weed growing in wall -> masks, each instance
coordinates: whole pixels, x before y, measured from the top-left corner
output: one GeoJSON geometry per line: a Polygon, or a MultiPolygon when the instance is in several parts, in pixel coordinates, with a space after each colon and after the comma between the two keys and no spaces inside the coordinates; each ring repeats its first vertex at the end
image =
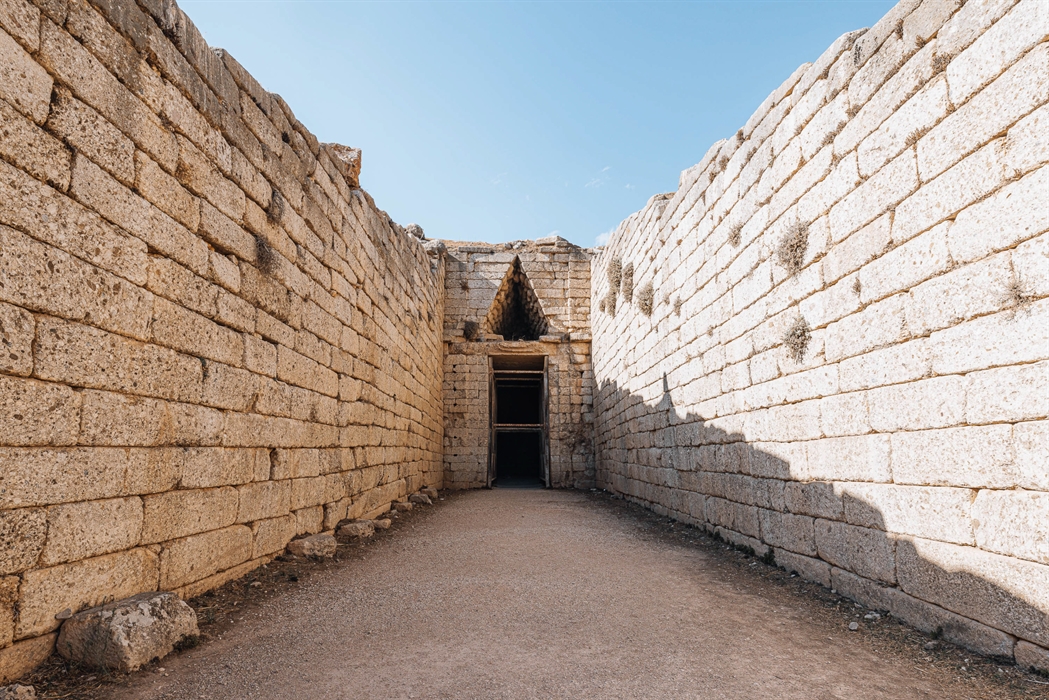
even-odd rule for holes
{"type": "Polygon", "coordinates": [[[683,303],[681,299],[676,296],[673,301],[673,309],[675,315],[680,316],[680,314],[683,303]]]}
{"type": "Polygon", "coordinates": [[[266,210],[267,218],[272,222],[279,222],[283,215],[285,206],[283,197],[278,190],[272,188],[271,195],[271,200],[266,210]]]}
{"type": "Polygon", "coordinates": [[[609,284],[610,294],[614,294],[618,293],[622,277],[622,260],[617,256],[613,256],[609,262],[607,268],[607,273],[609,284]]]}
{"type": "Polygon", "coordinates": [[[278,255],[265,239],[259,235],[255,235],[256,263],[259,268],[264,274],[271,275],[276,271],[278,264],[278,255]]]}
{"type": "Polygon", "coordinates": [[[800,363],[804,358],[809,343],[811,339],[811,331],[805,319],[799,315],[792,325],[788,329],[784,336],[783,341],[790,355],[795,361],[800,363]]]}
{"type": "Polygon", "coordinates": [[[616,315],[617,303],[617,294],[616,289],[610,288],[604,300],[605,308],[606,312],[613,317],[616,315]]]}
{"type": "Polygon", "coordinates": [[[1020,280],[1014,277],[1007,286],[1006,291],[1005,305],[1009,307],[1014,307],[1021,310],[1028,308],[1034,300],[1034,295],[1030,293],[1020,280]]]}
{"type": "Polygon", "coordinates": [[[465,321],[463,331],[464,338],[468,341],[476,341],[480,335],[480,325],[474,321],[465,321]]]}
{"type": "Polygon", "coordinates": [[[638,290],[637,297],[637,306],[641,313],[649,317],[653,314],[654,300],[655,293],[654,288],[651,282],[647,282],[638,290]]]}
{"type": "Polygon", "coordinates": [[[796,274],[802,267],[808,243],[808,224],[797,222],[790,227],[777,250],[777,259],[786,269],[790,275],[796,274]]]}
{"type": "Polygon", "coordinates": [[[741,243],[741,232],[744,225],[737,223],[730,229],[728,241],[734,247],[738,247],[741,243]]]}
{"type": "Polygon", "coordinates": [[[634,268],[633,263],[628,263],[623,267],[622,274],[622,279],[620,289],[624,302],[628,304],[632,301],[634,282],[633,278],[634,274],[634,268]]]}

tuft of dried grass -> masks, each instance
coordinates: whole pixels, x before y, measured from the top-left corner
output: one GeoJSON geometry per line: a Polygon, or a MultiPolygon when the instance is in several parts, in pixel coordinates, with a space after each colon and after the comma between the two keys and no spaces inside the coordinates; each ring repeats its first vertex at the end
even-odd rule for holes
{"type": "Polygon", "coordinates": [[[937,53],[933,58],[932,63],[933,74],[940,73],[946,69],[953,57],[948,54],[941,54],[937,53]]]}
{"type": "Polygon", "coordinates": [[[741,233],[743,226],[741,223],[736,223],[730,230],[728,240],[733,247],[738,247],[741,243],[741,233]]]}
{"type": "Polygon", "coordinates": [[[673,308],[675,316],[680,316],[682,306],[683,302],[680,298],[676,297],[673,300],[673,308]]]}
{"type": "Polygon", "coordinates": [[[929,130],[927,127],[925,128],[916,129],[909,134],[905,141],[906,145],[910,147],[917,143],[929,130]]]}
{"type": "Polygon", "coordinates": [[[636,301],[637,306],[641,313],[649,317],[652,315],[654,307],[655,290],[651,282],[646,282],[638,291],[636,301]]]}
{"type": "Polygon", "coordinates": [[[1015,278],[1008,283],[1006,290],[1006,297],[1005,301],[1007,306],[1014,307],[1021,310],[1027,309],[1034,302],[1035,297],[1019,279],[1015,278]]]}
{"type": "Polygon", "coordinates": [[[849,118],[853,118],[861,111],[861,106],[857,105],[850,105],[847,110],[847,115],[849,118]]]}
{"type": "Polygon", "coordinates": [[[255,242],[256,264],[264,274],[271,275],[275,272],[278,266],[278,253],[273,249],[265,238],[260,235],[255,235],[255,242]]]}
{"type": "Polygon", "coordinates": [[[621,283],[622,275],[622,262],[620,256],[613,256],[609,262],[607,268],[607,274],[609,283],[610,293],[614,295],[617,293],[621,283]]]}
{"type": "Polygon", "coordinates": [[[470,342],[477,340],[480,335],[480,325],[475,321],[464,321],[463,334],[465,339],[470,342]]]}
{"type": "Polygon", "coordinates": [[[268,220],[275,223],[280,221],[284,213],[285,208],[285,204],[282,194],[274,187],[271,191],[271,200],[266,210],[266,215],[268,220]]]}
{"type": "Polygon", "coordinates": [[[617,291],[614,289],[609,289],[604,301],[605,301],[605,309],[608,314],[613,317],[616,315],[617,305],[617,291]]]}
{"type": "Polygon", "coordinates": [[[793,360],[800,363],[804,358],[807,349],[811,339],[811,330],[805,319],[799,315],[787,330],[783,338],[783,342],[793,360]]]}
{"type": "Polygon", "coordinates": [[[620,291],[623,297],[625,303],[629,304],[632,300],[634,287],[634,268],[633,263],[628,263],[623,267],[622,274],[622,279],[620,287],[620,291]]]}
{"type": "Polygon", "coordinates": [[[781,242],[776,252],[777,258],[781,265],[792,275],[796,274],[802,268],[808,243],[808,224],[797,222],[788,229],[784,238],[781,242]]]}

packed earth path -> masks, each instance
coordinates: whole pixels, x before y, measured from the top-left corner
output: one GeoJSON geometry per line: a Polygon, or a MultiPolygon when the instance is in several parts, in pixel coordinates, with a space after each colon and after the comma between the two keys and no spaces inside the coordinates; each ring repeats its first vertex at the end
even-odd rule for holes
{"type": "MultiPolygon", "coordinates": [[[[171,698],[783,698],[967,698],[1028,697],[1041,686],[995,682],[995,676],[967,677],[942,656],[938,665],[923,648],[921,636],[885,620],[899,630],[881,633],[853,604],[733,550],[707,536],[597,492],[497,489],[454,493],[366,545],[342,544],[358,554],[309,576],[290,590],[244,609],[243,619],[194,649],[153,665],[107,696],[128,700],[171,698]]],[[[994,667],[992,660],[968,664],[994,667]]]]}

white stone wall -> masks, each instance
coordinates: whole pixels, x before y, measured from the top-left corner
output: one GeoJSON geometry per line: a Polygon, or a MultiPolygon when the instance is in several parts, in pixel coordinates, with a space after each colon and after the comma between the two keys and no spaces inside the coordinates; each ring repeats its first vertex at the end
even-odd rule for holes
{"type": "Polygon", "coordinates": [[[983,652],[1007,657],[1049,645],[1049,242],[1049,4],[1038,0],[903,0],[872,28],[843,35],[814,63],[803,65],[764,102],[736,135],[714,145],[700,163],[682,174],[678,192],[657,198],[621,224],[593,266],[593,307],[609,297],[608,267],[613,257],[634,267],[633,302],[619,298],[615,314],[593,312],[598,482],[658,511],[706,527],[785,566],[919,627],[983,652]],[[642,312],[638,289],[653,285],[651,317],[642,312]]]}
{"type": "Polygon", "coordinates": [[[445,281],[444,432],[444,484],[450,488],[473,488],[485,485],[488,466],[489,416],[489,355],[516,354],[546,355],[548,365],[550,470],[552,487],[590,487],[595,483],[593,443],[593,373],[590,358],[590,253],[554,236],[540,241],[492,245],[449,242],[445,281]],[[467,341],[462,332],[468,320],[483,326],[499,288],[515,257],[519,259],[549,323],[548,334],[543,342],[506,343],[481,336],[475,341],[467,341]]]}

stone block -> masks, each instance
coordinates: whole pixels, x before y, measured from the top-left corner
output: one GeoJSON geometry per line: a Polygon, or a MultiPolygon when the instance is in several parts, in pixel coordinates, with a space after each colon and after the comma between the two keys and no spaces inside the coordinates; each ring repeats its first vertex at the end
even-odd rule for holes
{"type": "Polygon", "coordinates": [[[49,22],[42,22],[39,59],[42,65],[69,87],[75,96],[94,108],[167,169],[173,170],[177,156],[177,144],[173,136],[162,128],[160,120],[105,67],[68,33],[49,22]]]}
{"type": "Polygon", "coordinates": [[[281,517],[257,521],[252,524],[253,540],[252,558],[256,559],[263,556],[274,554],[283,550],[287,544],[297,533],[297,520],[293,514],[281,517]]]}
{"type": "Polygon", "coordinates": [[[854,526],[839,522],[817,519],[815,523],[815,543],[820,558],[836,566],[863,577],[892,584],[896,582],[895,559],[896,542],[891,535],[882,531],[854,526]]]}
{"type": "Polygon", "coordinates": [[[277,377],[282,380],[294,385],[313,390],[326,395],[334,397],[338,396],[339,384],[338,375],[329,369],[302,355],[282,345],[277,347],[277,377]]]}
{"type": "Polygon", "coordinates": [[[772,546],[811,557],[817,555],[813,526],[813,518],[809,517],[763,509],[758,510],[761,537],[762,541],[772,546]]]}
{"type": "Polygon", "coordinates": [[[45,661],[51,654],[55,647],[57,633],[43,635],[15,643],[11,646],[0,650],[0,683],[5,683],[16,680],[33,670],[45,661]]]}
{"type": "Polygon", "coordinates": [[[132,548],[138,544],[142,529],[142,503],[140,498],[127,498],[73,503],[49,507],[47,514],[47,541],[37,566],[49,566],[79,560],[132,548]]]}
{"type": "Polygon", "coordinates": [[[0,444],[13,446],[52,445],[71,445],[76,443],[79,430],[81,397],[66,386],[0,375],[0,444]]]}
{"type": "Polygon", "coordinates": [[[208,273],[209,257],[205,243],[168,215],[115,179],[84,156],[78,154],[74,161],[73,174],[70,190],[73,197],[86,206],[96,211],[106,219],[127,231],[161,253],[182,264],[203,277],[208,273]]]}
{"type": "Polygon", "coordinates": [[[297,556],[315,558],[328,558],[333,557],[336,551],[337,543],[334,536],[328,533],[320,533],[305,538],[294,540],[288,544],[287,551],[292,554],[297,556]]]}
{"type": "Polygon", "coordinates": [[[163,256],[151,256],[149,263],[149,272],[147,287],[153,293],[170,300],[208,317],[215,317],[217,310],[217,300],[219,288],[189,270],[185,267],[163,256]]]}
{"type": "Polygon", "coordinates": [[[836,567],[831,567],[831,587],[840,594],[873,609],[880,610],[890,610],[889,595],[893,589],[880,583],[854,574],[836,567]]]}
{"type": "Polygon", "coordinates": [[[144,198],[192,232],[197,231],[201,218],[201,205],[198,199],[187,191],[178,180],[167,173],[143,152],[139,151],[134,154],[135,177],[134,183],[137,190],[144,198]]]}
{"type": "Polygon", "coordinates": [[[199,149],[186,138],[178,135],[178,169],[180,181],[192,191],[215,206],[221,212],[235,221],[241,221],[244,215],[246,198],[244,192],[234,183],[226,178],[206,157],[199,149]]]}
{"type": "Polygon", "coordinates": [[[1049,212],[1044,211],[1039,205],[1049,184],[1049,168],[1040,168],[1016,181],[1009,183],[988,197],[964,209],[958,213],[948,233],[948,245],[951,256],[959,264],[981,259],[993,252],[1009,248],[1049,228],[1049,212]]]}
{"type": "Polygon", "coordinates": [[[145,593],[77,613],[63,623],[57,642],[57,650],[65,658],[81,666],[130,673],[157,658],[164,658],[182,641],[199,635],[196,613],[192,608],[172,593],[145,593]]]}
{"type": "Polygon", "coordinates": [[[969,373],[966,377],[965,396],[965,415],[967,423],[974,424],[1004,421],[1017,421],[1044,418],[1049,411],[1049,361],[1029,365],[1013,366],[969,373]]]}
{"type": "Polygon", "coordinates": [[[35,6],[26,0],[6,1],[0,7],[0,25],[8,32],[31,53],[36,51],[39,47],[39,34],[40,12],[35,6]]]}
{"type": "Polygon", "coordinates": [[[0,273],[6,281],[0,299],[37,311],[73,320],[83,321],[112,331],[141,339],[146,338],[149,313],[153,303],[153,295],[118,277],[5,226],[0,226],[0,245],[7,253],[0,261],[0,273]],[[84,294],[84,289],[93,290],[91,294],[84,294]]]}
{"type": "Polygon", "coordinates": [[[48,115],[53,79],[7,32],[0,29],[0,96],[37,124],[42,124],[48,115]]]}
{"type": "Polygon", "coordinates": [[[141,540],[142,544],[158,543],[232,525],[236,520],[239,498],[236,489],[229,486],[210,489],[179,490],[143,497],[143,522],[141,540]]]}
{"type": "Polygon", "coordinates": [[[288,481],[268,481],[245,484],[238,487],[239,499],[237,522],[243,523],[285,515],[290,512],[291,485],[288,481]]]}
{"type": "Polygon", "coordinates": [[[0,700],[36,700],[37,697],[35,688],[30,685],[24,685],[16,683],[11,685],[0,687],[0,700]]]}
{"type": "Polygon", "coordinates": [[[296,535],[313,534],[319,533],[323,528],[324,514],[324,510],[321,505],[311,507],[303,508],[293,511],[296,521],[296,535]]]}
{"type": "Polygon", "coordinates": [[[181,472],[181,487],[188,489],[198,489],[243,484],[255,480],[256,450],[239,448],[219,448],[206,447],[186,449],[181,451],[184,460],[181,472]]]}
{"type": "Polygon", "coordinates": [[[1049,493],[1019,490],[1008,490],[1002,491],[985,489],[978,492],[972,504],[972,519],[975,530],[976,545],[982,549],[1049,565],[1049,493]]]}
{"type": "Polygon", "coordinates": [[[879,432],[893,432],[903,430],[917,430],[931,428],[941,428],[961,424],[964,420],[965,379],[955,376],[934,378],[874,389],[866,393],[872,428],[879,432]]]}
{"type": "Polygon", "coordinates": [[[1041,2],[1020,2],[1007,14],[992,26],[949,64],[947,70],[951,101],[956,105],[964,103],[976,92],[1000,74],[1026,51],[1044,39],[1044,28],[1049,22],[1049,9],[1041,2]]]}
{"type": "Polygon", "coordinates": [[[338,534],[343,537],[362,538],[367,538],[373,536],[375,531],[375,526],[373,522],[369,520],[362,520],[341,525],[338,530],[338,534]]]}
{"type": "Polygon", "coordinates": [[[244,357],[243,366],[256,373],[271,377],[276,376],[277,350],[275,345],[255,336],[245,334],[244,339],[244,357]]]}
{"type": "Polygon", "coordinates": [[[246,562],[251,558],[253,540],[251,528],[243,525],[234,525],[223,529],[206,532],[167,543],[160,554],[160,588],[165,589],[174,589],[203,579],[246,562]]]}
{"type": "Polygon", "coordinates": [[[838,488],[843,495],[845,520],[852,524],[892,533],[910,535],[963,544],[973,544],[973,526],[970,510],[975,492],[969,489],[940,487],[902,486],[891,484],[842,483],[838,488]]]}
{"type": "Polygon", "coordinates": [[[879,482],[889,482],[892,477],[889,459],[889,435],[866,435],[853,437],[831,438],[806,442],[807,457],[801,469],[792,469],[792,475],[795,479],[828,481],[837,480],[879,482]]]}
{"type": "Polygon", "coordinates": [[[416,493],[409,496],[409,501],[414,504],[419,505],[432,505],[433,503],[429,496],[425,494],[421,493],[416,493]]]}
{"type": "Polygon", "coordinates": [[[917,151],[919,170],[923,181],[929,181],[945,170],[967,153],[984,144],[1032,110],[1049,100],[1049,47],[1041,46],[1031,51],[988,86],[951,114],[918,143],[917,151]]]}
{"type": "Polygon", "coordinates": [[[915,538],[911,540],[901,540],[897,547],[897,573],[901,589],[912,596],[930,602],[994,628],[1039,644],[1049,644],[1049,617],[1045,612],[1049,607],[1049,566],[986,552],[979,549],[915,538]]]}
{"type": "Polygon", "coordinates": [[[813,516],[833,520],[843,520],[843,500],[835,484],[821,481],[805,482],[789,481],[784,484],[784,500],[786,509],[792,513],[813,516]]]}
{"type": "Polygon", "coordinates": [[[25,171],[63,191],[68,188],[70,177],[71,153],[64,145],[17,111],[6,102],[0,99],[0,134],[4,135],[0,143],[0,155],[25,171]]]}
{"type": "Polygon", "coordinates": [[[836,243],[884,213],[918,188],[918,176],[914,150],[906,150],[836,204],[830,212],[831,240],[836,243]]]}
{"type": "Polygon", "coordinates": [[[158,297],[154,304],[152,328],[152,339],[155,343],[196,356],[235,366],[239,365],[243,357],[242,336],[231,329],[221,326],[202,316],[158,297]]]}
{"type": "Polygon", "coordinates": [[[140,452],[123,449],[70,447],[66,448],[0,448],[0,462],[5,466],[0,472],[0,508],[13,508],[108,498],[122,495],[125,477],[130,467],[140,465],[146,456],[140,452]]]}
{"type": "Polygon", "coordinates": [[[32,315],[21,308],[0,302],[0,372],[11,375],[24,376],[31,374],[33,365],[32,344],[35,337],[35,321],[32,315]]]}
{"type": "Polygon", "coordinates": [[[825,562],[817,559],[801,555],[785,550],[773,548],[773,552],[776,564],[791,572],[796,573],[804,579],[818,583],[828,588],[831,588],[831,566],[825,562]]]}
{"type": "Polygon", "coordinates": [[[1016,424],[1013,429],[1013,435],[1015,454],[1015,465],[1017,476],[1017,484],[1020,488],[1049,491],[1049,469],[1044,468],[1049,461],[1049,424],[1045,421],[1033,421],[1016,424]]]}
{"type": "Polygon", "coordinates": [[[255,260],[257,244],[254,236],[246,231],[221,211],[206,201],[202,201],[200,208],[199,234],[223,253],[234,254],[242,259],[255,260]]]}
{"type": "Polygon", "coordinates": [[[37,344],[35,350],[35,375],[40,378],[94,388],[114,390],[133,394],[195,402],[200,400],[203,370],[200,360],[165,348],[138,342],[89,327],[52,318],[40,317],[37,322],[37,344]]]}
{"type": "Polygon", "coordinates": [[[106,600],[114,598],[120,599],[145,591],[157,590],[158,560],[154,553],[144,547],[42,569],[35,569],[24,574],[20,595],[20,611],[15,633],[16,639],[40,635],[57,629],[60,623],[54,616],[67,608],[76,611],[102,604],[106,600]]]}
{"type": "Polygon", "coordinates": [[[35,566],[44,545],[47,531],[45,510],[37,508],[25,508],[0,511],[0,574],[18,573],[35,566]]]}
{"type": "Polygon", "coordinates": [[[63,87],[57,87],[54,92],[53,104],[45,126],[53,134],[89,158],[127,186],[135,183],[135,144],[92,108],[74,97],[70,91],[63,87]]]}
{"type": "Polygon", "coordinates": [[[1016,485],[1018,477],[1013,458],[1011,426],[1006,425],[966,426],[946,429],[896,433],[892,435],[892,478],[895,483],[902,484],[980,488],[1011,488],[1016,485]]]}
{"type": "Polygon", "coordinates": [[[938,634],[947,641],[988,656],[1000,658],[1010,658],[1014,651],[1015,638],[1006,633],[913,597],[897,589],[888,590],[889,609],[894,617],[908,625],[928,634],[938,634]]]}
{"type": "Polygon", "coordinates": [[[56,190],[6,163],[0,163],[0,222],[30,233],[34,238],[52,245],[137,284],[144,284],[146,279],[147,259],[145,243],[118,230],[90,211],[56,190]]]}
{"type": "Polygon", "coordinates": [[[1044,674],[1049,672],[1049,649],[1021,640],[1016,643],[1014,650],[1015,663],[1022,668],[1040,672],[1044,674]]]}

